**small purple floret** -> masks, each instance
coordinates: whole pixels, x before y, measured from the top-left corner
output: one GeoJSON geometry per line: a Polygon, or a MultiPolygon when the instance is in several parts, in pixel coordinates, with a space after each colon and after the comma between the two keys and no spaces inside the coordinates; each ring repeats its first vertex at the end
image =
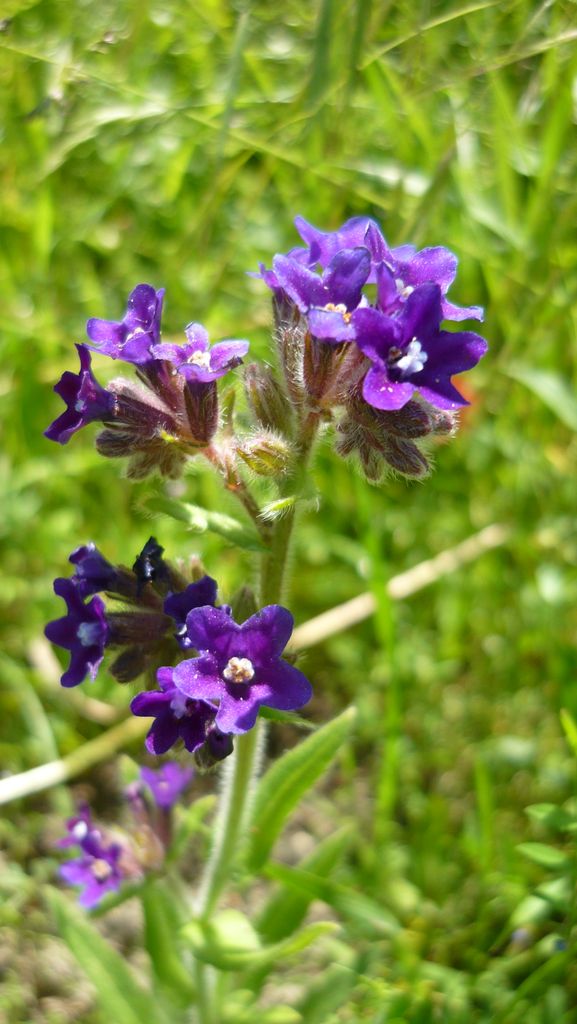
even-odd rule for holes
{"type": "Polygon", "coordinates": [[[156,770],[145,766],[140,769],[140,778],[149,788],[157,805],[164,809],[169,809],[176,803],[194,776],[194,769],[190,767],[181,767],[177,762],[167,762],[156,770]]]}
{"type": "Polygon", "coordinates": [[[154,717],[155,720],[145,740],[146,749],[152,754],[159,755],[163,754],[181,738],[188,751],[193,752],[201,747],[205,742],[209,728],[215,720],[216,706],[202,699],[190,698],[177,688],[173,679],[175,669],[168,667],[158,669],[157,678],[161,690],[147,691],[138,694],[131,702],[131,710],[134,715],[144,717],[154,717]]]}
{"type": "Polygon", "coordinates": [[[353,314],[357,345],[372,363],[363,383],[363,397],[373,407],[387,411],[399,410],[408,402],[416,390],[429,402],[439,409],[454,410],[468,403],[451,383],[451,376],[469,369],[476,365],[487,349],[487,342],[480,336],[471,332],[449,332],[440,330],[442,315],[440,286],[428,284],[415,289],[408,297],[401,313],[393,318],[373,308],[361,309],[353,314]]]}
{"type": "Polygon", "coordinates": [[[239,365],[249,349],[249,342],[245,340],[228,340],[220,342],[210,347],[208,333],[200,323],[190,323],[185,330],[188,344],[182,345],[167,343],[153,346],[151,353],[157,359],[169,361],[176,367],[177,371],[189,381],[207,383],[217,380],[223,376],[230,370],[239,365]]]}
{"type": "Polygon", "coordinates": [[[92,374],[90,352],[86,345],[76,344],[80,360],[80,372],[76,374],[66,370],[53,389],[67,404],[67,409],[56,419],[44,433],[47,438],[65,445],[76,431],[94,421],[105,421],[113,418],[116,402],[115,396],[102,387],[92,374]]]}
{"type": "Polygon", "coordinates": [[[88,673],[94,680],[103,658],[105,647],[108,641],[109,631],[106,620],[104,602],[96,595],[86,605],[78,588],[73,579],[58,578],[54,582],[54,592],[65,600],[68,610],[67,615],[48,624],[45,628],[45,635],[53,643],[71,652],[70,666],[61,678],[61,684],[66,687],[72,687],[81,683],[88,673]]]}
{"type": "Polygon", "coordinates": [[[110,357],[139,365],[151,362],[153,358],[150,353],[150,347],[160,342],[160,326],[164,293],[164,288],[157,291],[149,284],[138,284],[129,296],[126,313],[122,321],[118,322],[95,318],[89,319],[87,323],[87,334],[99,352],[110,357]]]}
{"type": "Polygon", "coordinates": [[[111,590],[117,578],[117,573],[113,566],[108,562],[92,542],[76,548],[69,557],[69,561],[75,566],[75,575],[73,579],[82,597],[87,597],[99,592],[111,590]]]}
{"type": "Polygon", "coordinates": [[[414,289],[424,284],[437,284],[442,292],[442,318],[457,321],[468,319],[483,320],[483,310],[480,306],[462,307],[456,306],[446,298],[446,294],[456,275],[458,263],[456,256],[444,247],[429,247],[419,251],[412,245],[405,245],[391,249],[383,235],[377,222],[370,218],[361,216],[350,219],[334,232],[324,232],[310,224],[300,216],[295,219],[297,230],[309,248],[309,266],[318,263],[322,267],[327,267],[336,254],[345,249],[361,246],[368,248],[371,263],[367,283],[377,283],[379,287],[379,307],[381,311],[390,315],[399,310],[414,289]]]}
{"type": "Polygon", "coordinates": [[[82,804],[78,809],[78,813],[66,822],[67,836],[57,841],[57,845],[61,848],[68,848],[72,846],[78,846],[83,852],[95,857],[99,857],[103,848],[103,839],[101,831],[94,825],[90,808],[87,804],[82,804]]]}
{"type": "Polygon", "coordinates": [[[125,876],[121,866],[123,849],[119,843],[106,843],[102,834],[93,824],[90,810],[87,805],[81,805],[77,815],[67,821],[68,835],[59,841],[57,845],[62,848],[78,846],[82,855],[60,866],[59,874],[69,884],[82,886],[84,890],[79,897],[79,904],[87,909],[95,907],[107,893],[118,889],[125,876]]]}
{"type": "Polygon", "coordinates": [[[354,340],[355,335],[351,320],[351,314],[361,303],[362,291],[370,272],[370,255],[366,247],[343,249],[336,253],[321,276],[291,257],[279,255],[273,259],[273,270],[275,279],[282,290],[301,312],[307,316],[310,330],[315,337],[328,341],[337,342],[354,340]]]}
{"type": "Polygon", "coordinates": [[[311,685],[303,674],[280,657],[292,633],[293,619],[289,611],[277,604],[266,607],[239,626],[224,609],[205,607],[192,610],[187,617],[187,632],[192,646],[199,651],[199,657],[181,662],[172,672],[173,681],[183,695],[198,700],[220,702],[214,723],[224,733],[244,733],[254,726],[260,707],[265,706],[282,710],[293,710],[307,704],[312,694],[311,685]]]}
{"type": "Polygon", "coordinates": [[[206,575],[199,580],[188,585],[184,591],[169,594],[164,603],[164,612],[173,618],[176,624],[177,630],[176,634],[180,644],[184,649],[191,646],[187,635],[185,626],[187,615],[192,609],[206,605],[215,606],[217,594],[217,584],[215,580],[206,575]]]}

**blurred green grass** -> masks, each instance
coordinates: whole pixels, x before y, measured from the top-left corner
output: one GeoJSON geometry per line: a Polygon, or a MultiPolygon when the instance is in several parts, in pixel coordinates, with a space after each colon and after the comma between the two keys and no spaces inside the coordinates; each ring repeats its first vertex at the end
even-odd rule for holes
{"type": "MultiPolygon", "coordinates": [[[[508,952],[510,915],[545,875],[516,852],[517,843],[543,837],[523,812],[528,803],[566,800],[575,789],[575,769],[557,721],[561,706],[577,714],[575,600],[577,596],[575,330],[577,286],[575,88],[577,22],[572,2],[376,3],[367,0],[267,3],[105,2],[9,0],[1,27],[0,365],[2,517],[0,756],[5,771],[25,770],[98,734],[103,726],[83,716],[43,669],[34,645],[46,621],[60,613],[50,587],[73,546],[93,538],[112,560],[139,549],[153,528],[170,554],[200,551],[226,591],[247,577],[244,556],[184,533],[176,523],[149,523],[138,504],[157,484],[122,481],[118,465],[96,457],[87,431],[60,451],[41,436],[60,406],[50,389],[64,368],[75,368],[73,342],[82,340],[88,315],[120,316],[129,290],[141,279],[167,288],[165,331],[176,333],[191,319],[203,320],[215,337],[246,336],[266,359],[270,318],[268,295],[246,272],[297,242],[291,220],[297,212],[326,229],[357,213],[379,218],[391,243],[445,244],[461,258],[453,301],[485,303],[490,354],[470,378],[471,402],[458,438],[438,451],[436,473],[422,485],[397,480],[374,491],[323,448],[315,472],[322,510],[304,522],[294,558],[292,606],[299,622],[372,586],[381,600],[375,621],[334,638],[305,657],[319,697],[312,713],[320,720],[353,698],[362,712],[357,745],[342,762],[335,814],[361,816],[360,836],[347,881],[398,910],[406,927],[399,949],[369,948],[340,1016],[319,997],[323,1021],[570,1021],[577,1004],[577,981],[562,953],[544,958],[534,945],[521,965],[508,952]],[[513,528],[509,544],[451,578],[391,609],[382,603],[383,580],[497,520],[513,528]]],[[[22,803],[4,837],[15,860],[27,861],[36,852],[41,820],[22,803]]],[[[556,934],[573,943],[573,907],[536,924],[535,939],[556,934]]],[[[196,502],[220,500],[213,480],[190,475],[186,493],[196,502]]],[[[126,696],[103,675],[87,693],[122,705],[126,696]]]]}

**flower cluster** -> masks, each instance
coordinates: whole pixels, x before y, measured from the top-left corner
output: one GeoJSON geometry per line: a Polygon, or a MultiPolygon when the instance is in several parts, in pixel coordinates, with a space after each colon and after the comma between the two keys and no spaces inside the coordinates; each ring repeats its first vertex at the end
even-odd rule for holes
{"type": "Polygon", "coordinates": [[[98,904],[107,894],[118,890],[123,882],[140,880],[148,870],[156,870],[162,865],[171,841],[172,809],[194,777],[194,768],[167,761],[157,769],[141,767],[138,779],[126,788],[125,797],[132,813],[129,829],[109,834],[94,824],[89,806],[82,803],[75,815],[66,822],[67,835],[56,843],[60,849],[78,848],[79,856],[62,864],[59,869],[60,875],[68,884],[82,886],[78,902],[88,910],[98,904]]]}
{"type": "Polygon", "coordinates": [[[482,320],[483,312],[479,306],[458,307],[446,297],[457,272],[457,258],[443,246],[417,250],[412,245],[390,248],[376,222],[366,217],[354,217],[335,232],[323,232],[298,216],[295,223],[305,245],[274,257],[270,271],[261,265],[260,276],[273,293],[280,356],[287,389],[293,400],[328,416],[338,408],[345,410],[345,419],[340,421],[337,449],[341,455],[357,450],[369,478],[378,480],[383,461],[406,475],[418,476],[426,472],[429,464],[414,438],[450,431],[447,417],[467,403],[450,378],[475,366],[487,349],[486,340],[474,332],[443,329],[443,321],[482,320]],[[417,433],[403,431],[404,417],[395,416],[417,400],[428,426],[417,433]],[[363,421],[370,429],[356,429],[363,421]]]}
{"type": "Polygon", "coordinates": [[[60,680],[65,687],[79,685],[88,674],[94,679],[108,646],[124,648],[109,670],[121,682],[131,681],[145,669],[157,669],[158,689],[141,692],[131,701],[133,715],[155,718],[145,743],[150,753],[161,756],[180,740],[203,766],[209,766],[232,753],[234,735],[251,730],[262,706],[291,711],[307,703],[311,695],[310,683],[299,670],[281,658],[293,628],[293,617],[284,607],[270,604],[241,624],[235,622],[228,606],[216,607],[217,585],[208,575],[189,583],[162,557],[163,549],[151,537],[131,569],[112,566],[91,543],[75,550],[70,557],[76,574],[55,580],[54,591],[66,601],[68,614],[46,626],[47,638],[70,652],[70,664],[60,680]],[[103,591],[126,606],[122,611],[109,612],[98,592],[103,591]],[[188,657],[179,661],[183,651],[188,657]]]}
{"type": "Polygon", "coordinates": [[[84,805],[79,810],[78,814],[67,821],[68,835],[57,843],[62,848],[78,847],[80,855],[60,866],[59,873],[68,884],[82,886],[82,891],[79,897],[79,904],[88,909],[97,905],[107,893],[118,890],[124,879],[138,877],[139,871],[127,846],[107,838],[103,834],[94,824],[88,806],[84,805]]]}
{"type": "Polygon", "coordinates": [[[182,616],[195,606],[216,602],[216,582],[207,576],[190,583],[173,565],[163,559],[163,550],[152,536],[137,557],[132,569],[111,565],[92,543],[77,548],[69,557],[76,571],[71,578],[57,578],[54,583],[55,593],[66,601],[67,615],[48,624],[44,632],[50,641],[70,651],[70,665],[61,678],[62,685],[71,687],[79,684],[88,676],[95,678],[106,648],[121,649],[110,670],[118,682],[129,682],[148,669],[155,669],[169,652],[177,653],[179,649],[175,634],[182,626],[182,616]],[[103,599],[98,595],[103,592],[120,604],[119,610],[109,611],[103,599]]]}
{"type": "Polygon", "coordinates": [[[78,430],[92,422],[102,422],[105,428],[97,438],[97,449],[107,457],[130,456],[128,474],[134,478],[145,476],[155,468],[168,477],[177,475],[181,469],[185,452],[208,446],[218,426],[219,413],[216,381],[241,363],[250,346],[246,340],[228,340],[210,347],[207,331],[199,323],[192,323],[185,329],[186,345],[161,343],[161,318],[164,290],[156,291],[150,284],[138,284],[130,294],[124,318],[120,322],[94,318],[88,320],[87,333],[92,345],[79,344],[80,371],[76,374],[66,371],[54,389],[66,404],[66,409],[44,433],[49,439],[65,445],[78,430]],[[138,383],[117,377],[104,389],[94,377],[91,366],[91,350],[137,367],[138,383]]]}

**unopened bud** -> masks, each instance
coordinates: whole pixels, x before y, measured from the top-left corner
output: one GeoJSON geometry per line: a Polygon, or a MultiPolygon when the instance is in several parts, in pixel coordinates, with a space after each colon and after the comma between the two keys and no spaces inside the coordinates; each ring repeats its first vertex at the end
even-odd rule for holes
{"type": "Polygon", "coordinates": [[[421,478],[429,474],[430,466],[428,460],[416,445],[410,441],[389,437],[382,449],[385,458],[388,464],[399,473],[415,478],[421,478]]]}
{"type": "Polygon", "coordinates": [[[274,476],[285,473],[290,465],[292,454],[291,446],[279,436],[264,432],[236,446],[236,452],[249,468],[261,476],[274,476]]]}
{"type": "Polygon", "coordinates": [[[458,414],[445,411],[436,411],[433,417],[433,433],[437,435],[442,435],[449,436],[454,434],[458,425],[458,414]]]}
{"type": "Polygon", "coordinates": [[[290,435],[292,431],[292,413],[288,399],[270,367],[261,366],[257,364],[251,364],[246,367],[244,376],[246,395],[254,416],[262,427],[290,435]]]}
{"type": "Polygon", "coordinates": [[[133,646],[121,652],[109,668],[110,673],[116,681],[122,684],[132,682],[146,670],[148,663],[148,653],[141,647],[137,646],[133,646]]]}
{"type": "Polygon", "coordinates": [[[367,480],[372,483],[379,482],[383,474],[383,460],[381,454],[373,448],[361,447],[359,451],[363,471],[367,480]]]}
{"type": "Polygon", "coordinates": [[[303,375],[306,392],[319,402],[331,386],[337,366],[340,346],[331,344],[325,341],[321,341],[308,334],[305,341],[303,364],[303,375]]]}
{"type": "Polygon", "coordinates": [[[241,623],[245,621],[258,611],[258,607],[254,592],[250,586],[243,585],[236,591],[231,600],[231,609],[234,620],[241,623]]]}
{"type": "Polygon", "coordinates": [[[184,396],[187,414],[193,442],[201,447],[209,444],[218,427],[218,399],[216,383],[214,381],[208,382],[188,381],[184,389],[184,396]]]}
{"type": "Polygon", "coordinates": [[[195,763],[201,772],[208,772],[233,752],[233,739],[232,735],[223,733],[214,725],[207,730],[205,743],[195,751],[194,756],[195,763]]]}
{"type": "Polygon", "coordinates": [[[306,396],[303,377],[303,365],[306,324],[297,316],[296,320],[278,325],[275,338],[287,389],[293,404],[298,407],[302,404],[306,396]]]}

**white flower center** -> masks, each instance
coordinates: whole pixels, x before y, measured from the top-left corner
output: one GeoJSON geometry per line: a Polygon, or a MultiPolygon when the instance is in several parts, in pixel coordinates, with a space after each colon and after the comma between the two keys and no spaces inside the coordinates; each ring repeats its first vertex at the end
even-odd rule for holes
{"type": "Polygon", "coordinates": [[[109,863],[103,859],[99,858],[93,861],[91,868],[92,873],[97,880],[97,881],[102,882],[108,879],[112,873],[112,869],[109,863]]]}
{"type": "Polygon", "coordinates": [[[100,623],[96,622],[81,622],[77,629],[77,637],[83,647],[91,647],[99,642],[101,628],[100,623]]]}
{"type": "Polygon", "coordinates": [[[74,839],[80,842],[87,836],[88,832],[88,827],[85,821],[79,821],[72,827],[72,835],[74,839]]]}
{"type": "Polygon", "coordinates": [[[186,364],[198,366],[204,369],[210,369],[210,351],[203,351],[199,350],[191,354],[187,359],[186,364]]]}
{"type": "Polygon", "coordinates": [[[231,657],[223,671],[223,676],[225,680],[232,683],[239,684],[250,682],[254,676],[255,672],[252,662],[248,658],[231,657]]]}
{"type": "Polygon", "coordinates": [[[351,319],[352,313],[348,311],[346,305],[342,303],[335,304],[330,302],[321,308],[325,311],[340,313],[345,323],[348,324],[351,319]]]}
{"type": "Polygon", "coordinates": [[[405,299],[414,292],[414,287],[409,285],[405,285],[402,279],[397,278],[395,281],[396,288],[398,293],[401,298],[405,299]]]}
{"type": "Polygon", "coordinates": [[[420,372],[423,368],[428,358],[428,354],[424,351],[420,341],[416,338],[413,338],[406,349],[405,354],[395,361],[395,367],[407,376],[420,372]]]}
{"type": "Polygon", "coordinates": [[[84,400],[78,398],[74,406],[75,411],[81,413],[85,411],[86,404],[84,400]]]}

